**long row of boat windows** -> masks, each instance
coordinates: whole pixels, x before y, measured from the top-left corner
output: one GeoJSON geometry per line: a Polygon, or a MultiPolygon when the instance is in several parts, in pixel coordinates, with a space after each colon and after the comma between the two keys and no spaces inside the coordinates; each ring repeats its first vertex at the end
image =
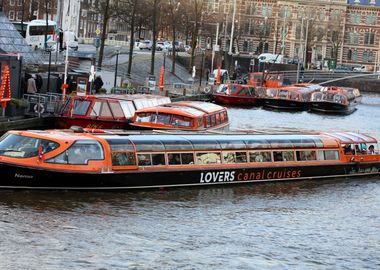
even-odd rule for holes
{"type": "MultiPolygon", "coordinates": [[[[115,144],[115,142],[109,141],[111,149],[112,166],[150,166],[183,165],[232,164],[282,162],[329,161],[340,160],[340,152],[338,147],[334,148],[326,149],[322,146],[312,149],[283,149],[279,148],[273,149],[225,149],[221,148],[217,149],[185,150],[178,148],[157,150],[150,146],[150,151],[145,147],[138,149],[129,144],[115,144]]],[[[36,138],[13,135],[9,135],[2,140],[2,149],[0,155],[14,157],[27,158],[50,152],[59,147],[58,143],[48,140],[43,140],[36,138]]],[[[45,161],[46,163],[67,164],[87,164],[89,160],[104,160],[104,151],[100,142],[93,140],[78,140],[66,150],[56,156],[45,161]]],[[[378,153],[377,145],[372,144],[368,146],[364,143],[360,144],[342,144],[343,155],[366,155],[378,153]]]]}

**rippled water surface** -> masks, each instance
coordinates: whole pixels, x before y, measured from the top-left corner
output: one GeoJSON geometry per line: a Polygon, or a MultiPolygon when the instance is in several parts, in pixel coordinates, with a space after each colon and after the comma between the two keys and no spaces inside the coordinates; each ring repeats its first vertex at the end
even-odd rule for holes
{"type": "MultiPolygon", "coordinates": [[[[157,190],[134,192],[13,191],[0,189],[0,269],[356,269],[380,269],[380,177],[369,178],[264,184],[214,188],[204,188],[157,190]]],[[[306,113],[281,113],[254,108],[247,109],[229,108],[231,127],[236,129],[269,130],[287,129],[292,130],[352,130],[370,133],[380,139],[380,95],[366,95],[354,114],[347,116],[328,116],[306,113]]]]}

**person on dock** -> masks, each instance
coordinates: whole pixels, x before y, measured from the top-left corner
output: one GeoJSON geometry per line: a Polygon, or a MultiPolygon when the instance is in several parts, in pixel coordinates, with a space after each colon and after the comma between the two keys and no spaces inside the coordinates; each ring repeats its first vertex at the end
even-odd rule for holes
{"type": "Polygon", "coordinates": [[[37,91],[35,75],[34,74],[28,79],[27,84],[27,93],[30,94],[35,94],[37,91]]]}

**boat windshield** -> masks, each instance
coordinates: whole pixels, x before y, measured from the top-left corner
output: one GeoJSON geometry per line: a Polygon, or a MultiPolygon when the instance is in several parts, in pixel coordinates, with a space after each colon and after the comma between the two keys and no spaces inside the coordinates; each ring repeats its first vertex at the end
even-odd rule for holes
{"type": "Polygon", "coordinates": [[[38,156],[36,155],[47,153],[59,147],[58,143],[48,140],[37,138],[31,137],[12,134],[5,134],[0,140],[0,156],[12,157],[19,158],[28,158],[38,156]]]}

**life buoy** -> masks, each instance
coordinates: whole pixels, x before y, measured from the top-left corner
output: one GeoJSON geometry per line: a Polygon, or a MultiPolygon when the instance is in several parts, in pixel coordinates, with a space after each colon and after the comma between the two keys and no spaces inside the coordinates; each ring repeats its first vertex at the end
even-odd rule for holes
{"type": "Polygon", "coordinates": [[[43,113],[45,110],[44,105],[40,103],[38,103],[34,105],[34,109],[33,107],[35,113],[43,113]]]}
{"type": "Polygon", "coordinates": [[[210,93],[211,89],[211,87],[205,87],[204,89],[204,93],[206,93],[206,94],[210,93]]]}

